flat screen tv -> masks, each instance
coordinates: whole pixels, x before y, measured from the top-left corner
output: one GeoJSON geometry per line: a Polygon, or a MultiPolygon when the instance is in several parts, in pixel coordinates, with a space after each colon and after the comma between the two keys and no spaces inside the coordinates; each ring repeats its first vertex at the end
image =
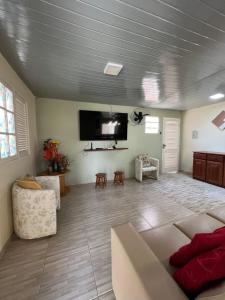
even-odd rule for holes
{"type": "Polygon", "coordinates": [[[109,140],[127,140],[127,134],[128,114],[126,113],[104,112],[94,111],[79,110],[80,130],[80,141],[109,140]]]}

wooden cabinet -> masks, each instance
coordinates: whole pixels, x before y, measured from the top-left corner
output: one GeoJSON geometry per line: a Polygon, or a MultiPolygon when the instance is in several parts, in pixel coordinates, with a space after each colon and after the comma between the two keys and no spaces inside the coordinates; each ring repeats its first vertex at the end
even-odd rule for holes
{"type": "Polygon", "coordinates": [[[221,162],[209,161],[207,161],[206,182],[216,185],[221,186],[222,186],[223,180],[223,165],[225,165],[221,162]]]}
{"type": "Polygon", "coordinates": [[[225,187],[225,161],[224,161],[223,174],[223,187],[225,187]]]}
{"type": "Polygon", "coordinates": [[[195,160],[194,158],[193,169],[193,177],[196,179],[205,181],[206,177],[206,160],[196,158],[195,160]]]}
{"type": "Polygon", "coordinates": [[[220,153],[198,152],[194,152],[193,165],[193,178],[200,180],[202,180],[212,184],[225,187],[225,153],[220,153]]]}

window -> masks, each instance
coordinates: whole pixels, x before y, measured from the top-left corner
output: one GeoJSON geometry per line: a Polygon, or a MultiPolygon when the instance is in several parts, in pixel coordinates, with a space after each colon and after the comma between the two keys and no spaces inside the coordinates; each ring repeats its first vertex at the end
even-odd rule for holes
{"type": "Polygon", "coordinates": [[[21,100],[17,98],[16,99],[15,103],[16,119],[16,130],[17,142],[18,152],[20,156],[24,156],[29,154],[30,145],[29,140],[29,130],[28,117],[28,113],[27,104],[25,103],[21,100]]]}
{"type": "Polygon", "coordinates": [[[17,152],[16,142],[15,121],[14,107],[13,94],[11,90],[5,86],[0,82],[0,159],[7,159],[5,158],[16,156],[17,152]]]}
{"type": "Polygon", "coordinates": [[[159,117],[150,116],[146,116],[145,119],[145,133],[148,134],[158,134],[159,132],[159,117]]]}

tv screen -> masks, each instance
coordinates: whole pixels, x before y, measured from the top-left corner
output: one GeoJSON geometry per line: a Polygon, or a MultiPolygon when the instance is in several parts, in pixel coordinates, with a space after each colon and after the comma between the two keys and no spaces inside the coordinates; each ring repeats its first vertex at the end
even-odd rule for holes
{"type": "Polygon", "coordinates": [[[127,140],[127,135],[128,113],[121,113],[92,111],[80,110],[79,114],[80,124],[80,140],[84,141],[97,140],[127,140]]]}

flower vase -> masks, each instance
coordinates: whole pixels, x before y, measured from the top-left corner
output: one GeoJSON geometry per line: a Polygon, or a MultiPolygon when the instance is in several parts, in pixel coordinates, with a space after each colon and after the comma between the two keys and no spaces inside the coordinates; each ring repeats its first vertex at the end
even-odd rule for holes
{"type": "Polygon", "coordinates": [[[53,172],[53,168],[51,164],[49,164],[47,170],[48,170],[48,174],[51,174],[53,172]]]}
{"type": "Polygon", "coordinates": [[[53,172],[57,172],[58,170],[58,165],[56,161],[53,161],[52,168],[53,168],[53,172]]]}

